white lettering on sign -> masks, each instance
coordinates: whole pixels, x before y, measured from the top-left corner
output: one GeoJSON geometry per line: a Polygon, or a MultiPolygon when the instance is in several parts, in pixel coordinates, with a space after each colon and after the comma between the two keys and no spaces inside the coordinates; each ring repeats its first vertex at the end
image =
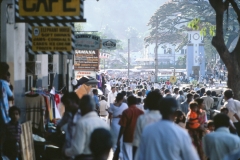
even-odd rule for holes
{"type": "Polygon", "coordinates": [[[96,54],[95,51],[87,50],[75,50],[75,54],[96,54]]]}

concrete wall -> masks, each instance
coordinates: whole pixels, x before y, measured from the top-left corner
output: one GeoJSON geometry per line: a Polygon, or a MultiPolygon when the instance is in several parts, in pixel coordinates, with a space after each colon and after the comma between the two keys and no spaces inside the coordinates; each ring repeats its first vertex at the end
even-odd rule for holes
{"type": "Polygon", "coordinates": [[[25,31],[26,27],[25,23],[11,24],[7,23],[7,18],[6,14],[7,4],[13,4],[12,0],[3,0],[1,6],[1,55],[2,59],[1,60],[8,63],[10,67],[9,71],[11,75],[10,82],[13,86],[14,90],[14,104],[21,109],[22,112],[21,117],[21,121],[24,121],[25,113],[25,103],[24,99],[25,93],[25,42],[26,40],[25,35],[25,31]]]}
{"type": "Polygon", "coordinates": [[[36,57],[36,61],[41,62],[40,74],[38,74],[38,78],[36,87],[41,87],[45,89],[49,88],[48,87],[48,55],[37,55],[36,57]]]}

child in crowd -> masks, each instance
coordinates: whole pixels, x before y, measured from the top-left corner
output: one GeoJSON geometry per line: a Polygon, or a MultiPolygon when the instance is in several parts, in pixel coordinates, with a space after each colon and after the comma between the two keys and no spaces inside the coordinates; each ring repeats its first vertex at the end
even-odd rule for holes
{"type": "Polygon", "coordinates": [[[213,132],[214,132],[215,126],[214,127],[214,122],[211,120],[210,119],[207,123],[207,128],[206,132],[207,134],[213,132]]]}
{"type": "Polygon", "coordinates": [[[199,156],[203,159],[202,142],[203,133],[203,129],[201,127],[198,117],[198,103],[196,102],[192,102],[189,104],[190,110],[190,111],[187,116],[187,122],[186,127],[188,130],[188,132],[197,151],[199,156]]]}
{"type": "MultiPolygon", "coordinates": [[[[230,123],[229,121],[230,125],[229,129],[232,134],[237,134],[237,132],[232,120],[230,118],[230,123]]],[[[229,110],[227,110],[229,109],[225,107],[221,107],[220,112],[224,114],[228,115],[229,110]]]]}
{"type": "Polygon", "coordinates": [[[200,127],[200,123],[199,123],[197,111],[198,109],[198,104],[196,102],[192,102],[188,105],[190,106],[190,111],[187,118],[187,129],[191,129],[196,130],[200,127]]]}
{"type": "Polygon", "coordinates": [[[175,123],[179,125],[180,127],[185,128],[186,128],[186,119],[185,115],[182,111],[178,110],[177,110],[175,114],[176,114],[175,123]]]}
{"type": "Polygon", "coordinates": [[[19,122],[20,114],[20,109],[15,106],[14,106],[9,109],[9,115],[11,119],[11,121],[6,125],[5,132],[5,137],[6,135],[5,141],[3,147],[3,151],[6,156],[11,160],[18,160],[20,157],[20,140],[21,130],[21,126],[19,122]]]}

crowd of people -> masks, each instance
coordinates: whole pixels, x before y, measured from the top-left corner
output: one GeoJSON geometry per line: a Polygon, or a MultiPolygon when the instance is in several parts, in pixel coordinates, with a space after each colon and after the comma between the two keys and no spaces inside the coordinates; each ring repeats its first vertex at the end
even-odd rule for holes
{"type": "MultiPolygon", "coordinates": [[[[233,93],[231,89],[227,89],[222,93],[225,101],[217,114],[211,116],[211,111],[214,106],[214,97],[216,93],[201,87],[178,88],[165,83],[160,86],[152,85],[148,88],[149,83],[143,81],[140,83],[130,83],[125,87],[121,87],[122,84],[112,84],[111,91],[107,92],[107,87],[103,88],[104,95],[99,96],[97,88],[92,90],[93,93],[79,98],[75,92],[65,93],[61,99],[65,107],[65,112],[62,118],[57,125],[57,134],[64,134],[63,143],[60,147],[62,155],[62,159],[71,160],[107,160],[110,152],[114,152],[113,160],[180,160],[236,160],[240,158],[240,101],[233,99],[233,93]]],[[[10,107],[9,100],[13,100],[13,95],[8,82],[9,77],[8,70],[8,65],[1,63],[0,72],[0,88],[1,124],[0,129],[1,155],[7,156],[11,160],[17,160],[21,157],[20,153],[21,149],[20,145],[21,126],[19,120],[20,114],[20,109],[15,106],[10,107]]]]}

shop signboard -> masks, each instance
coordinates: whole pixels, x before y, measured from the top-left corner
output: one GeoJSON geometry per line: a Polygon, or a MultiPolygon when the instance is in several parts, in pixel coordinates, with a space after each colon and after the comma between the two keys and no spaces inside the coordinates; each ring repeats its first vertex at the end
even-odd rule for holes
{"type": "Polygon", "coordinates": [[[116,48],[116,40],[110,39],[102,39],[102,45],[101,49],[106,50],[115,50],[116,48]]]}
{"type": "Polygon", "coordinates": [[[36,24],[30,24],[28,29],[29,45],[29,52],[33,54],[59,54],[57,53],[64,54],[74,54],[74,47],[75,43],[74,28],[73,24],[69,23],[63,24],[58,25],[60,26],[53,26],[53,24],[38,24],[34,23],[36,24]]]}
{"type": "Polygon", "coordinates": [[[76,34],[75,36],[76,40],[75,44],[76,50],[96,50],[100,49],[100,37],[95,35],[87,34],[76,34]]]}
{"type": "Polygon", "coordinates": [[[99,50],[75,50],[74,59],[74,70],[77,71],[98,71],[99,69],[99,50]]]}
{"type": "Polygon", "coordinates": [[[75,79],[77,79],[77,80],[85,76],[89,76],[95,78],[96,78],[96,72],[92,71],[75,71],[75,79]]]}
{"type": "Polygon", "coordinates": [[[33,23],[37,22],[39,23],[60,22],[87,22],[84,18],[83,4],[83,0],[15,0],[15,21],[18,22],[24,22],[33,23]]]}

